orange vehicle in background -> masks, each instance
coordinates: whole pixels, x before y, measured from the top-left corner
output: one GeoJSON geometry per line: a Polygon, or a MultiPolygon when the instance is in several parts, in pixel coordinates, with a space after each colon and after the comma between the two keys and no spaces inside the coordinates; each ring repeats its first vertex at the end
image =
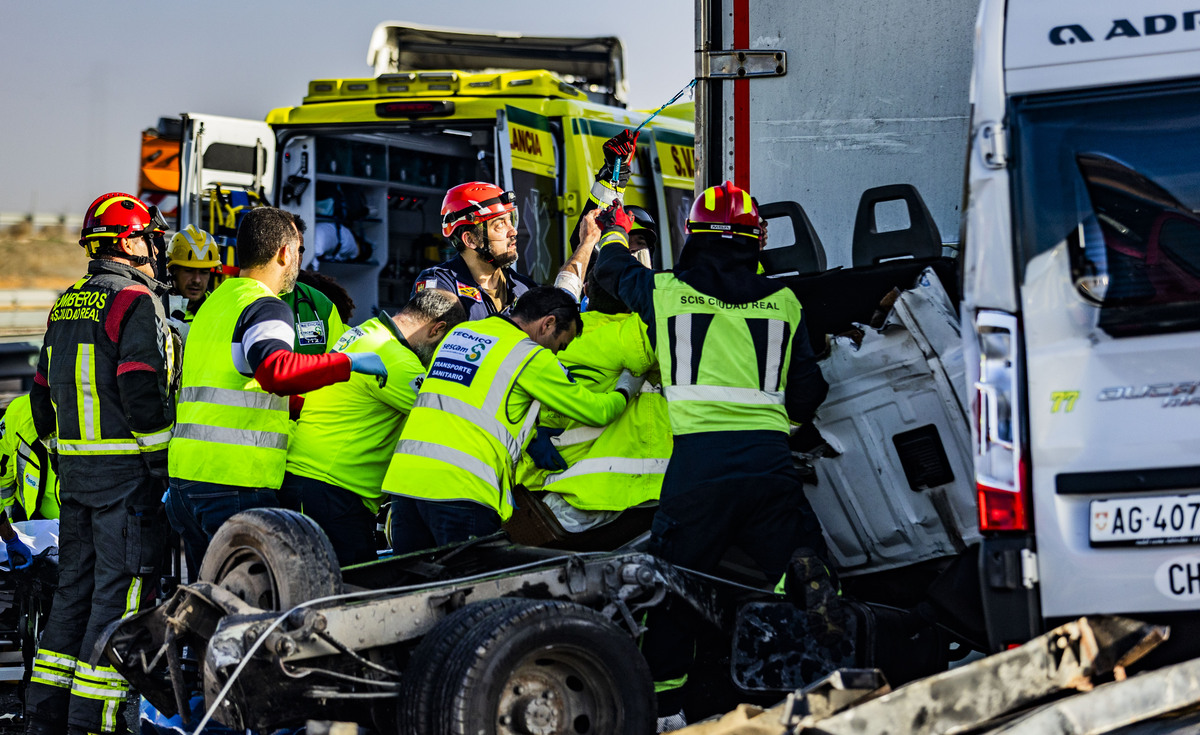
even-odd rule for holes
{"type": "Polygon", "coordinates": [[[142,134],[138,197],[148,204],[158,206],[161,212],[175,225],[178,207],[178,195],[180,178],[179,165],[181,138],[181,120],[177,118],[160,118],[157,127],[144,130],[142,134]]]}

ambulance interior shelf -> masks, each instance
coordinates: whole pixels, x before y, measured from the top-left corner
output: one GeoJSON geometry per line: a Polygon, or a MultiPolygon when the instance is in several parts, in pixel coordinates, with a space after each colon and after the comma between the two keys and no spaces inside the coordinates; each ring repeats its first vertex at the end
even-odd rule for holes
{"type": "Polygon", "coordinates": [[[280,204],[308,220],[323,238],[322,257],[313,259],[317,249],[311,247],[306,264],[338,279],[359,304],[353,322],[365,320],[382,308],[392,310],[406,303],[417,271],[440,260],[437,243],[428,238],[439,231],[439,206],[446,187],[458,180],[493,177],[494,158],[491,134],[478,136],[468,131],[397,131],[376,131],[292,135],[283,142],[284,180],[310,182],[280,204]]]}
{"type": "Polygon", "coordinates": [[[359,178],[329,174],[317,174],[317,181],[366,186],[384,186],[389,189],[410,192],[414,194],[442,197],[445,193],[446,188],[442,188],[397,182],[383,182],[365,181],[359,178]]]}

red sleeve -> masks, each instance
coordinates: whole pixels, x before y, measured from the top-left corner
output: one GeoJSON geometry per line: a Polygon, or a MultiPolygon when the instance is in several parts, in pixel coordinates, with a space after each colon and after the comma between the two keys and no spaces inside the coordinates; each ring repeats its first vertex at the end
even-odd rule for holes
{"type": "Polygon", "coordinates": [[[329,353],[313,355],[297,354],[288,349],[279,349],[267,356],[254,373],[254,377],[265,391],[283,396],[302,394],[331,384],[348,380],[351,374],[351,363],[349,357],[342,353],[329,353]]]}

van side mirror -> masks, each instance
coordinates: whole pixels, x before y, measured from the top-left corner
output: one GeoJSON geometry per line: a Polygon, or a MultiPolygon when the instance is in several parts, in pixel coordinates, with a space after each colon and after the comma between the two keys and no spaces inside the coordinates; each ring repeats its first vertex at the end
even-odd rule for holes
{"type": "Polygon", "coordinates": [[[760,261],[765,275],[814,275],[826,270],[826,258],[823,246],[806,213],[798,203],[790,201],[781,201],[758,206],[760,214],[766,222],[768,230],[767,248],[760,252],[760,261]]]}

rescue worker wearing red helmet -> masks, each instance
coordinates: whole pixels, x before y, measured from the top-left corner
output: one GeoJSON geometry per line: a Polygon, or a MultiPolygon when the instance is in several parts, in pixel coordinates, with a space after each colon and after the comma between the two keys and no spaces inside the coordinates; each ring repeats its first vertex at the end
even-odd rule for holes
{"type": "MultiPolygon", "coordinates": [[[[652,528],[649,551],[669,562],[701,572],[711,572],[731,545],[745,550],[771,581],[781,579],[798,547],[823,560],[828,556],[820,526],[793,467],[788,442],[791,423],[809,423],[828,389],[809,344],[799,299],[785,284],[756,274],[762,233],[759,213],[748,193],[728,182],[706,189],[694,202],[687,225],[688,235],[674,271],[654,273],[638,263],[626,247],[634,219],[617,203],[598,215],[603,231],[596,268],[596,282],[641,315],[658,358],[674,443],[652,528]]],[[[659,690],[659,716],[674,715],[682,710],[684,684],[694,651],[686,616],[678,612],[683,605],[669,605],[665,611],[653,610],[643,648],[659,690]]]]}
{"type": "Polygon", "coordinates": [[[514,267],[518,257],[516,248],[518,213],[515,193],[486,182],[470,182],[455,186],[446,192],[441,209],[442,233],[456,248],[458,255],[447,262],[425,269],[415,280],[412,296],[425,288],[437,288],[457,294],[470,320],[478,320],[493,314],[505,313],[521,294],[538,285],[534,280],[517,272],[514,267]]]}
{"type": "Polygon", "coordinates": [[[42,441],[56,435],[61,500],[58,585],[33,666],[26,698],[27,733],[109,733],[125,729],[122,712],[130,686],[112,666],[92,660],[93,648],[105,625],[136,612],[154,596],[167,530],[162,501],[167,475],[167,448],[173,430],[177,342],[168,326],[162,299],[168,288],[155,277],[154,264],[167,223],[158,212],[127,193],[108,193],[96,199],[87,210],[79,242],[91,259],[87,274],[65,292],[51,310],[30,397],[35,430],[42,441]]]}

